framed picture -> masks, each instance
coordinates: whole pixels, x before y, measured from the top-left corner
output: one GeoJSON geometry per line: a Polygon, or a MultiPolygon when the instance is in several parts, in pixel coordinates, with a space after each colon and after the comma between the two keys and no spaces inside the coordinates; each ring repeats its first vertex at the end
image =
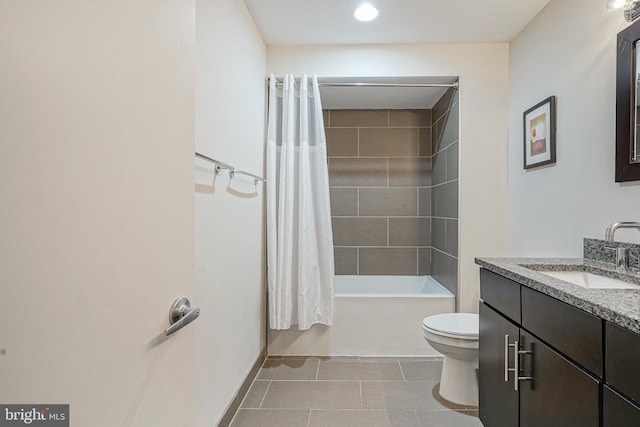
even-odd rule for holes
{"type": "Polygon", "coordinates": [[[544,165],[551,164],[556,162],[556,125],[555,121],[556,111],[556,96],[551,96],[529,109],[523,113],[524,127],[524,169],[528,169],[544,165]]]}

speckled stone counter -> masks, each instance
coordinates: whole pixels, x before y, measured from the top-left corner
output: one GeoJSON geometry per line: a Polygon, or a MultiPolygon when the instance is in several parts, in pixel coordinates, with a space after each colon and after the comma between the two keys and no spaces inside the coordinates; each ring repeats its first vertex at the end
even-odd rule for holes
{"type": "Polygon", "coordinates": [[[528,287],[541,292],[629,330],[640,334],[640,289],[588,289],[544,274],[540,271],[584,271],[619,279],[640,285],[640,276],[633,274],[624,274],[612,268],[611,264],[589,259],[516,258],[476,258],[475,262],[481,267],[528,287]]]}

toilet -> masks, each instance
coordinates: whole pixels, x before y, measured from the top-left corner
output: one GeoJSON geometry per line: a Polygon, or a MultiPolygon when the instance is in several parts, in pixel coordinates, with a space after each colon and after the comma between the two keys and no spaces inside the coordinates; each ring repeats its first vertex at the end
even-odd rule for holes
{"type": "Polygon", "coordinates": [[[422,326],[424,338],[434,349],[444,355],[444,359],[439,390],[440,396],[446,400],[458,404],[472,406],[478,406],[478,382],[477,377],[479,338],[479,319],[478,314],[470,313],[448,313],[424,317],[422,326]]]}

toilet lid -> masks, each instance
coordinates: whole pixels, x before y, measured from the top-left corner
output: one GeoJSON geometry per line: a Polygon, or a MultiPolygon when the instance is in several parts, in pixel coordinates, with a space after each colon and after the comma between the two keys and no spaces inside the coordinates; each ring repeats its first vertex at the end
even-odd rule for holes
{"type": "Polygon", "coordinates": [[[479,334],[479,319],[478,314],[470,313],[447,313],[426,317],[423,321],[423,327],[434,331],[452,335],[471,337],[477,337],[479,334]]]}

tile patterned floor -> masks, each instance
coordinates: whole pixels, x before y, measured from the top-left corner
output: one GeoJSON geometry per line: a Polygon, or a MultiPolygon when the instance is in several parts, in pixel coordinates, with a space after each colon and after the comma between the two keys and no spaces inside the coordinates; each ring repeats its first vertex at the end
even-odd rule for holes
{"type": "Polygon", "coordinates": [[[230,427],[464,427],[483,427],[477,417],[477,408],[454,405],[443,400],[438,396],[437,391],[442,364],[439,360],[408,358],[276,358],[271,357],[266,361],[243,402],[230,427]]]}

